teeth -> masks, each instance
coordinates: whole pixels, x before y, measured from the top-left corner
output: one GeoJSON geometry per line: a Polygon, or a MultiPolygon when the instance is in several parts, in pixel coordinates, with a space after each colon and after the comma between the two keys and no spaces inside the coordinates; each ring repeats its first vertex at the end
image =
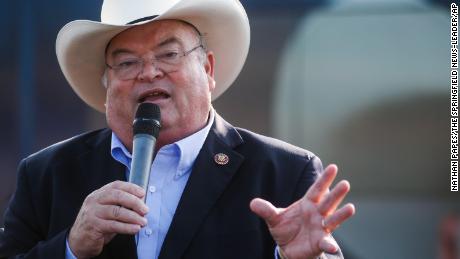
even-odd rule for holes
{"type": "Polygon", "coordinates": [[[150,96],[154,96],[167,95],[161,92],[154,92],[147,95],[150,96]]]}
{"type": "Polygon", "coordinates": [[[153,92],[146,95],[142,98],[141,98],[140,102],[142,102],[146,100],[146,98],[151,97],[162,97],[167,98],[169,95],[167,93],[156,91],[158,92],[153,92]]]}

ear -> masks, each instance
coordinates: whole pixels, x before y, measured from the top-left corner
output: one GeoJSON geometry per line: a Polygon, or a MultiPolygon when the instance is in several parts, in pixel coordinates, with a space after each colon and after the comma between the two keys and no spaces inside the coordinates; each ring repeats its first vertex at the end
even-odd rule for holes
{"type": "Polygon", "coordinates": [[[208,79],[209,90],[212,91],[214,90],[216,82],[215,83],[214,77],[214,73],[215,57],[212,51],[208,51],[206,54],[205,70],[207,75],[208,79]]]}

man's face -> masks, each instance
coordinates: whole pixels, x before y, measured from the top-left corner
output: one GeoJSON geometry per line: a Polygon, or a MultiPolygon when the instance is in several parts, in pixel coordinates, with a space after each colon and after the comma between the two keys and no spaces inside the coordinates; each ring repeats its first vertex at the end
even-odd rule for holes
{"type": "Polygon", "coordinates": [[[111,67],[122,64],[126,61],[137,60],[143,60],[143,69],[132,79],[121,78],[115,69],[108,69],[107,76],[106,115],[109,127],[120,137],[124,144],[130,147],[132,140],[132,122],[138,105],[143,102],[150,102],[155,103],[161,108],[161,121],[162,127],[158,141],[160,146],[179,140],[201,129],[206,123],[211,105],[211,92],[215,86],[213,77],[214,59],[212,52],[204,53],[202,48],[198,48],[187,55],[180,58],[178,63],[174,65],[163,65],[157,61],[149,61],[171,51],[183,54],[201,44],[199,36],[195,29],[186,23],[175,20],[161,20],[131,28],[115,36],[110,42],[106,52],[106,61],[111,67]]]}

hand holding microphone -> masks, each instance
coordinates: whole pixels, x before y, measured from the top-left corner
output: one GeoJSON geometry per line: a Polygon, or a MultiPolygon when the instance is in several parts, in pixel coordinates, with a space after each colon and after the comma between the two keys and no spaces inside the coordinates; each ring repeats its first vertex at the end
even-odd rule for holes
{"type": "Polygon", "coordinates": [[[147,224],[147,220],[143,217],[148,213],[148,207],[144,204],[145,196],[145,191],[148,181],[154,153],[155,143],[159,133],[160,125],[160,110],[157,105],[149,103],[141,103],[138,108],[133,125],[134,136],[133,141],[132,159],[129,182],[117,181],[108,184],[93,192],[87,196],[71,229],[68,238],[68,243],[73,254],[78,258],[88,258],[96,256],[102,252],[104,245],[111,241],[116,234],[136,234],[141,228],[147,224]]]}

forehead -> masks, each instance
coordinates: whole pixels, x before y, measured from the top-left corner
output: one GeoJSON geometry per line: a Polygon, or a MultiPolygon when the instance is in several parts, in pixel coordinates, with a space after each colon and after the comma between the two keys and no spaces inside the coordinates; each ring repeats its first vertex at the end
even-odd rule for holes
{"type": "Polygon", "coordinates": [[[185,22],[178,20],[158,20],[130,28],[118,34],[112,38],[108,45],[106,54],[109,54],[118,48],[150,48],[155,47],[166,40],[173,38],[178,40],[178,43],[183,45],[196,44],[199,34],[197,30],[191,25],[185,22]]]}

